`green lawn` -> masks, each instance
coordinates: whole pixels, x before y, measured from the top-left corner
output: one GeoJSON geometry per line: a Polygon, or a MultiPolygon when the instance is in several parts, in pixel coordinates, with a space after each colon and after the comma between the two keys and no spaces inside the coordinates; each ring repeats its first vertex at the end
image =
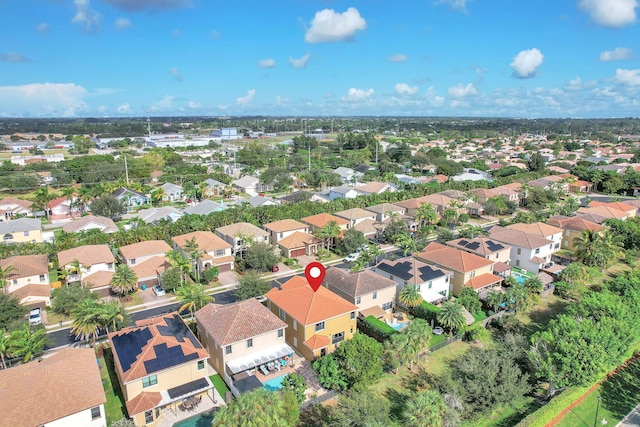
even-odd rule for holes
{"type": "Polygon", "coordinates": [[[522,331],[525,335],[530,336],[536,332],[545,328],[549,322],[559,314],[564,312],[567,302],[555,295],[546,296],[541,303],[525,314],[519,314],[518,319],[520,322],[522,331]]]}
{"type": "Polygon", "coordinates": [[[105,349],[103,357],[99,357],[100,372],[107,401],[105,405],[107,424],[110,424],[125,417],[126,411],[124,404],[124,400],[120,389],[117,376],[114,370],[113,357],[110,349],[105,349]]]}
{"type": "Polygon", "coordinates": [[[524,405],[520,411],[510,406],[501,406],[492,412],[477,419],[471,420],[463,423],[461,427],[512,427],[523,418],[530,413],[532,413],[540,407],[533,397],[525,397],[524,405]]]}
{"type": "Polygon", "coordinates": [[[230,391],[226,384],[219,374],[216,374],[209,377],[213,384],[215,388],[224,400],[226,393],[226,392],[230,391]]]}

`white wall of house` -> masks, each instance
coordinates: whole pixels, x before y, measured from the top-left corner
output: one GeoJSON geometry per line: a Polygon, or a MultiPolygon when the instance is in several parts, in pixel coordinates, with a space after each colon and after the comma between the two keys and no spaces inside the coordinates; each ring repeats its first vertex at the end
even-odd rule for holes
{"type": "MultiPolygon", "coordinates": [[[[438,300],[444,297],[449,298],[451,291],[451,275],[444,275],[427,282],[418,284],[418,290],[425,301],[430,303],[438,300]]],[[[397,283],[396,292],[396,297],[400,292],[408,283],[402,279],[374,267],[372,271],[382,276],[390,279],[397,283]]]]}
{"type": "Polygon", "coordinates": [[[88,409],[48,423],[43,425],[46,427],[106,427],[106,416],[105,414],[104,405],[99,405],[101,416],[93,420],[91,414],[91,409],[88,409]]]}
{"type": "Polygon", "coordinates": [[[554,249],[555,243],[551,243],[541,247],[532,249],[528,248],[523,248],[516,246],[512,246],[511,253],[511,261],[510,265],[521,268],[532,273],[538,273],[544,264],[542,264],[532,261],[532,257],[539,257],[544,259],[545,263],[550,262],[552,253],[553,254],[559,249],[554,249]]]}

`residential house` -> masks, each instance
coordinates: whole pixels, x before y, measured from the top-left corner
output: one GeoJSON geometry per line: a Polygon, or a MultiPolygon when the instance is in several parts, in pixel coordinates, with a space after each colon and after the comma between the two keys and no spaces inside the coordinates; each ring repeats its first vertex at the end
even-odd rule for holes
{"type": "Polygon", "coordinates": [[[306,279],[296,275],[279,287],[271,289],[266,295],[268,308],[288,325],[285,331],[286,341],[308,360],[313,360],[332,352],[343,341],[352,338],[356,331],[356,321],[357,307],[321,285],[315,293],[306,279]]]}
{"type": "Polygon", "coordinates": [[[628,212],[615,208],[608,206],[591,206],[587,207],[580,207],[577,212],[579,214],[587,214],[596,215],[602,217],[606,219],[616,219],[625,220],[630,217],[628,212]]]}
{"type": "Polygon", "coordinates": [[[451,291],[454,296],[458,296],[463,287],[469,287],[478,292],[485,289],[499,285],[504,279],[492,273],[495,262],[471,253],[435,242],[431,242],[422,252],[415,253],[414,256],[418,261],[424,262],[438,268],[444,268],[452,273],[451,282],[451,291]]]}
{"type": "Polygon", "coordinates": [[[2,237],[2,242],[6,244],[21,243],[40,243],[43,241],[42,236],[42,223],[39,219],[21,218],[0,223],[0,234],[2,237]]]}
{"type": "Polygon", "coordinates": [[[263,227],[270,235],[269,239],[271,243],[275,245],[281,240],[291,235],[296,232],[300,232],[308,234],[310,231],[310,227],[306,224],[290,219],[286,219],[262,225],[263,227]]]}
{"type": "Polygon", "coordinates": [[[508,225],[506,228],[540,236],[553,241],[554,243],[554,251],[558,250],[561,246],[563,235],[563,230],[552,225],[540,222],[527,224],[519,223],[508,225]]]}
{"type": "Polygon", "coordinates": [[[399,294],[405,286],[415,286],[425,302],[437,304],[448,299],[451,292],[451,281],[454,273],[426,263],[412,257],[406,257],[393,261],[384,259],[372,269],[373,272],[396,283],[397,294],[399,294]]]}
{"type": "Polygon", "coordinates": [[[398,189],[393,185],[389,183],[381,182],[377,182],[373,181],[375,182],[370,182],[363,184],[358,185],[355,187],[358,192],[365,195],[380,194],[387,192],[394,192],[398,189]]]}
{"type": "Polygon", "coordinates": [[[488,237],[481,236],[476,238],[461,238],[449,241],[445,244],[479,256],[497,263],[500,262],[508,264],[510,260],[511,248],[509,245],[492,239],[488,237]]]}
{"type": "Polygon", "coordinates": [[[106,400],[95,352],[93,348],[73,348],[67,347],[46,357],[0,371],[0,400],[1,426],[16,427],[106,427],[107,423],[104,405],[106,400]]]}
{"type": "Polygon", "coordinates": [[[536,274],[550,263],[552,254],[558,250],[554,241],[538,235],[532,234],[519,230],[506,228],[498,226],[494,226],[489,231],[489,235],[492,239],[511,245],[511,265],[528,271],[536,274]]]}
{"type": "Polygon", "coordinates": [[[242,193],[245,193],[251,196],[255,196],[258,195],[260,185],[260,181],[258,178],[251,176],[246,176],[236,180],[232,181],[232,186],[242,193]]]}
{"type": "Polygon", "coordinates": [[[213,266],[217,267],[220,272],[230,271],[234,269],[234,258],[232,254],[232,245],[209,231],[196,231],[194,232],[176,236],[172,238],[174,249],[180,248],[184,252],[186,257],[189,257],[186,247],[187,242],[193,240],[197,244],[197,248],[205,251],[196,264],[196,268],[200,273],[213,266]]]}
{"type": "Polygon", "coordinates": [[[568,174],[563,174],[561,175],[553,175],[532,180],[527,183],[531,187],[547,190],[552,190],[559,191],[565,194],[569,194],[570,188],[569,183],[575,180],[575,177],[568,174]]]}
{"type": "Polygon", "coordinates": [[[133,327],[126,328],[108,335],[109,343],[112,350],[115,369],[128,413],[136,426],[157,426],[166,411],[175,412],[184,399],[194,397],[212,398],[213,385],[209,379],[209,373],[206,365],[209,354],[184,322],[178,313],[174,312],[162,316],[137,321],[133,327]]]}
{"type": "Polygon", "coordinates": [[[602,232],[605,228],[603,226],[584,218],[580,215],[572,217],[556,215],[551,217],[547,220],[547,224],[557,227],[563,230],[562,244],[562,248],[573,251],[575,248],[575,239],[580,236],[584,230],[589,230],[598,233],[602,232]]]}
{"type": "Polygon", "coordinates": [[[73,196],[70,200],[66,196],[62,196],[54,199],[49,202],[48,205],[50,216],[54,219],[62,220],[67,219],[71,219],[75,215],[79,213],[79,208],[76,203],[77,197],[73,196]]]}
{"type": "Polygon", "coordinates": [[[255,195],[246,200],[243,200],[243,203],[247,203],[252,206],[254,207],[269,206],[274,206],[279,204],[278,201],[274,200],[270,198],[258,195],[255,195]]]}
{"type": "Polygon", "coordinates": [[[183,187],[172,183],[167,182],[159,187],[163,191],[162,200],[166,202],[180,201],[184,200],[184,192],[183,187]]]}
{"type": "Polygon", "coordinates": [[[186,207],[183,211],[184,214],[195,215],[207,215],[214,212],[218,212],[227,209],[227,207],[222,200],[219,202],[215,202],[211,200],[205,199],[199,203],[186,207]]]}
{"type": "Polygon", "coordinates": [[[472,168],[464,168],[463,173],[450,178],[454,181],[491,181],[491,177],[488,173],[478,169],[472,168]]]}
{"type": "Polygon", "coordinates": [[[311,234],[321,229],[331,222],[335,222],[342,231],[343,232],[347,230],[351,222],[343,218],[326,213],[322,213],[302,218],[301,217],[301,221],[311,227],[310,228],[311,234]]]}
{"type": "Polygon", "coordinates": [[[625,212],[629,218],[635,217],[637,215],[638,207],[625,203],[625,201],[615,202],[602,202],[595,200],[588,204],[589,208],[599,207],[600,206],[607,207],[619,210],[625,212]]]}
{"type": "Polygon", "coordinates": [[[32,203],[31,201],[23,200],[13,197],[7,197],[0,200],[0,222],[8,220],[13,218],[17,216],[29,216],[33,215],[32,203]]]}
{"type": "Polygon", "coordinates": [[[202,190],[203,196],[208,198],[217,197],[224,195],[224,191],[229,187],[228,185],[218,181],[211,179],[206,179],[202,184],[202,190]]]}
{"type": "Polygon", "coordinates": [[[112,195],[122,202],[125,206],[129,207],[138,206],[144,205],[149,203],[149,198],[145,195],[136,191],[121,187],[113,192],[112,191],[112,195]]]}
{"type": "Polygon", "coordinates": [[[574,193],[588,193],[592,191],[593,189],[594,184],[591,182],[583,180],[577,180],[569,183],[569,187],[571,192],[574,193]]]}
{"type": "Polygon", "coordinates": [[[337,167],[333,172],[338,175],[339,175],[343,183],[352,183],[356,181],[364,176],[364,173],[358,172],[353,169],[345,167],[337,167]]]}
{"type": "Polygon", "coordinates": [[[156,224],[162,221],[166,221],[175,222],[185,214],[182,211],[172,206],[164,206],[157,208],[153,207],[148,209],[143,209],[137,212],[137,216],[143,221],[148,224],[156,224]]]}
{"type": "Polygon", "coordinates": [[[278,241],[277,245],[283,256],[290,258],[294,258],[305,255],[310,256],[318,253],[318,249],[322,247],[323,242],[322,239],[307,233],[297,231],[278,241]]]}
{"type": "Polygon", "coordinates": [[[221,376],[230,388],[235,396],[256,386],[255,388],[264,386],[258,377],[265,379],[273,373],[277,374],[293,357],[294,351],[285,341],[285,331],[287,324],[254,298],[225,305],[209,304],[196,312],[198,334],[210,356],[210,363],[221,376]]]}
{"type": "Polygon", "coordinates": [[[164,257],[172,248],[163,240],[149,240],[120,247],[120,250],[124,263],[132,267],[143,263],[154,257],[164,257]]]}
{"type": "Polygon", "coordinates": [[[295,191],[287,195],[283,196],[278,199],[281,204],[294,203],[308,201],[312,198],[312,193],[305,191],[295,191]]]}
{"type": "Polygon", "coordinates": [[[10,270],[5,278],[5,284],[6,288],[1,291],[19,299],[21,305],[43,308],[51,304],[51,288],[49,280],[49,276],[48,259],[47,255],[25,255],[21,256],[15,256],[0,260],[0,266],[5,273],[10,270]]]}
{"type": "Polygon", "coordinates": [[[374,219],[378,222],[382,222],[391,217],[403,215],[405,211],[403,207],[394,204],[386,203],[376,205],[367,207],[364,209],[375,214],[375,218],[374,219]]]}
{"type": "Polygon", "coordinates": [[[358,224],[364,221],[369,220],[375,223],[376,214],[368,210],[360,208],[353,208],[351,209],[345,210],[333,213],[336,216],[342,218],[349,222],[350,229],[354,227],[358,224]]]}
{"type": "Polygon", "coordinates": [[[63,225],[62,230],[68,233],[77,233],[94,229],[100,230],[102,233],[109,234],[120,231],[112,219],[106,217],[91,215],[87,215],[71,221],[63,225]]]}
{"type": "Polygon", "coordinates": [[[334,187],[329,190],[328,196],[329,200],[342,199],[353,199],[363,194],[359,190],[352,186],[342,185],[344,186],[334,187]]]}
{"type": "Polygon", "coordinates": [[[378,318],[382,317],[390,310],[394,307],[394,303],[396,296],[396,282],[385,277],[381,277],[371,270],[367,269],[359,272],[352,273],[340,268],[332,267],[327,270],[324,278],[323,285],[331,291],[351,303],[356,305],[360,314],[364,317],[372,315],[378,318]]]}
{"type": "Polygon", "coordinates": [[[236,255],[247,248],[250,244],[250,242],[261,243],[269,243],[269,232],[249,223],[241,222],[217,228],[215,232],[218,236],[227,242],[232,245],[232,251],[234,255],[236,255]]]}
{"type": "Polygon", "coordinates": [[[108,296],[110,287],[110,280],[114,272],[115,259],[108,245],[104,244],[100,245],[86,245],[63,251],[58,253],[58,265],[68,272],[66,278],[67,283],[80,281],[86,286],[90,286],[92,290],[97,292],[103,296],[108,296]]]}

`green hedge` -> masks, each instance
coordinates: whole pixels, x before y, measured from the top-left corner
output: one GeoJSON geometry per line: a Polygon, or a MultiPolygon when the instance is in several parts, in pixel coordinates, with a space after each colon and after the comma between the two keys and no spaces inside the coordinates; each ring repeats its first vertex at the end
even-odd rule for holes
{"type": "Polygon", "coordinates": [[[419,306],[414,307],[411,311],[413,316],[427,320],[429,322],[433,321],[437,321],[437,316],[440,311],[440,308],[432,304],[423,301],[419,306]]]}
{"type": "Polygon", "coordinates": [[[548,403],[536,411],[530,414],[518,423],[515,427],[543,427],[554,419],[564,410],[577,400],[588,391],[590,387],[571,387],[566,389],[558,395],[550,400],[548,403]]]}
{"type": "Polygon", "coordinates": [[[376,339],[381,342],[383,342],[391,338],[391,336],[397,333],[397,331],[389,325],[373,316],[366,316],[360,324],[361,326],[362,332],[376,339]]]}

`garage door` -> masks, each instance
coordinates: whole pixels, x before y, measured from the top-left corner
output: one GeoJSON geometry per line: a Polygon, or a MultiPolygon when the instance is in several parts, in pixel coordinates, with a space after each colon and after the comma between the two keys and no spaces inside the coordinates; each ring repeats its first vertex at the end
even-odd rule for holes
{"type": "Polygon", "coordinates": [[[226,272],[231,271],[231,264],[223,264],[218,266],[217,265],[219,272],[226,272]]]}
{"type": "Polygon", "coordinates": [[[292,250],[291,253],[291,257],[296,257],[305,255],[305,248],[301,248],[301,249],[292,250]]]}

